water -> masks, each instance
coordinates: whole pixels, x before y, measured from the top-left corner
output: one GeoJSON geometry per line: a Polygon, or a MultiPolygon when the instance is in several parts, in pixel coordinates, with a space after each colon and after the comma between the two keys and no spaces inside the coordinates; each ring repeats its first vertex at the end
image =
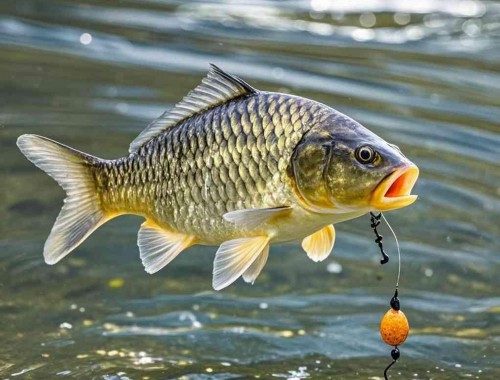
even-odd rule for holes
{"type": "MultiPolygon", "coordinates": [[[[0,196],[0,379],[76,378],[81,379],[230,379],[243,378],[380,379],[391,349],[380,341],[377,325],[392,295],[397,266],[395,259],[382,268],[367,217],[338,225],[335,252],[325,263],[311,263],[296,243],[273,248],[268,265],[254,286],[238,283],[218,294],[210,290],[214,248],[194,247],[153,277],[142,270],[135,241],[141,218],[125,216],[104,226],[58,266],[43,264],[42,245],[60,208],[64,194],[50,178],[28,163],[15,147],[15,137],[27,132],[44,135],[107,159],[124,155],[130,141],[152,120],[196,86],[212,62],[265,90],[284,91],[319,100],[359,120],[379,135],[396,144],[422,169],[416,192],[421,196],[415,206],[386,214],[399,235],[403,257],[401,301],[412,326],[411,336],[402,347],[402,359],[391,372],[394,379],[500,378],[500,225],[500,172],[498,162],[500,147],[500,3],[470,0],[424,1],[255,1],[244,5],[230,2],[122,1],[25,0],[0,2],[0,196]]],[[[394,253],[396,249],[385,229],[387,251],[394,253]]]]}

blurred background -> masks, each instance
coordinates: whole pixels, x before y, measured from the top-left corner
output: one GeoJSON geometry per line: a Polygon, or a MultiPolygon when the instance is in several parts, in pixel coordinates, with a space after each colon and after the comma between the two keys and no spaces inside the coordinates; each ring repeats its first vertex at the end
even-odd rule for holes
{"type": "Polygon", "coordinates": [[[395,143],[420,167],[421,177],[414,191],[421,196],[414,206],[386,214],[399,236],[402,250],[401,303],[411,323],[411,335],[401,349],[403,358],[391,371],[393,379],[500,379],[500,27],[500,2],[469,0],[353,0],[228,1],[110,0],[2,0],[0,10],[0,379],[221,379],[261,378],[314,379],[380,379],[391,350],[379,338],[378,325],[393,292],[397,266],[394,241],[382,226],[387,251],[393,255],[390,263],[382,267],[367,216],[338,225],[335,251],[323,264],[310,262],[297,243],[273,247],[267,266],[253,287],[240,282],[217,294],[210,289],[214,247],[193,247],[154,277],[143,272],[135,240],[141,219],[131,216],[114,220],[97,231],[82,246],[56,266],[45,265],[42,256],[43,244],[62,204],[63,192],[51,179],[28,162],[15,147],[15,138],[24,133],[40,134],[106,159],[125,155],[131,140],[149,123],[198,84],[211,63],[242,77],[259,89],[291,93],[321,101],[354,118],[390,142],[395,143]]]}

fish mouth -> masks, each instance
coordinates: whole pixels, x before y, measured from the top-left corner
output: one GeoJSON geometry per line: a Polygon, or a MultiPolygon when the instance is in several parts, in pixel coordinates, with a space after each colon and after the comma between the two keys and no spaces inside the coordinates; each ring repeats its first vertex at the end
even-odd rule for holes
{"type": "Polygon", "coordinates": [[[381,181],[372,194],[370,205],[379,211],[385,211],[397,209],[410,205],[416,201],[418,195],[411,195],[411,192],[418,178],[419,170],[416,165],[410,164],[395,170],[381,181]]]}

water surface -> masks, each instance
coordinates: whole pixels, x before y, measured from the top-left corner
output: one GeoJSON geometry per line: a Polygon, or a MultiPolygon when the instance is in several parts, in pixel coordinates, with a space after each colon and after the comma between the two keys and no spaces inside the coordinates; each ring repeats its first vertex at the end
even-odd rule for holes
{"type": "MultiPolygon", "coordinates": [[[[337,225],[335,253],[323,263],[314,264],[295,243],[274,247],[265,270],[253,287],[239,282],[218,294],[210,289],[214,247],[193,247],[154,277],[143,272],[135,241],[141,218],[124,216],[105,225],[59,265],[47,267],[42,258],[43,243],[62,204],[63,193],[50,178],[27,162],[14,145],[20,133],[37,133],[106,159],[124,155],[131,140],[153,119],[180,99],[201,80],[211,62],[242,77],[259,89],[286,92],[319,100],[351,116],[399,147],[421,168],[416,205],[386,214],[399,236],[403,257],[401,301],[413,329],[402,349],[402,359],[392,371],[393,378],[410,379],[500,378],[500,167],[500,3],[470,0],[422,1],[311,1],[193,2],[158,0],[96,1],[26,0],[0,2],[0,379],[48,379],[62,377],[84,379],[231,379],[244,378],[379,379],[391,350],[380,341],[377,325],[392,295],[397,266],[395,259],[382,268],[367,217],[337,225]]],[[[396,250],[385,229],[387,251],[396,250]]]]}

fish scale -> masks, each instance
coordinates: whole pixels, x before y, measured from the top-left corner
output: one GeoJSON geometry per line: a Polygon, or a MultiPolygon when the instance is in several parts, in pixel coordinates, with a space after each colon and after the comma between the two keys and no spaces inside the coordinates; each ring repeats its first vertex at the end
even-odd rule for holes
{"type": "Polygon", "coordinates": [[[228,239],[237,235],[238,229],[220,217],[225,213],[239,208],[274,207],[286,200],[292,203],[290,181],[285,169],[289,164],[293,148],[310,126],[310,121],[321,114],[321,104],[292,96],[279,94],[261,93],[224,104],[188,119],[178,126],[151,140],[136,153],[122,159],[107,161],[100,173],[103,186],[100,190],[104,203],[114,213],[140,213],[155,220],[161,226],[196,235],[200,241],[210,243],[213,239],[215,229],[217,239],[228,239]],[[293,124],[288,122],[295,116],[289,113],[293,104],[297,116],[293,124]],[[208,224],[196,222],[199,216],[208,224]],[[275,194],[278,187],[281,193],[275,194]]]}

